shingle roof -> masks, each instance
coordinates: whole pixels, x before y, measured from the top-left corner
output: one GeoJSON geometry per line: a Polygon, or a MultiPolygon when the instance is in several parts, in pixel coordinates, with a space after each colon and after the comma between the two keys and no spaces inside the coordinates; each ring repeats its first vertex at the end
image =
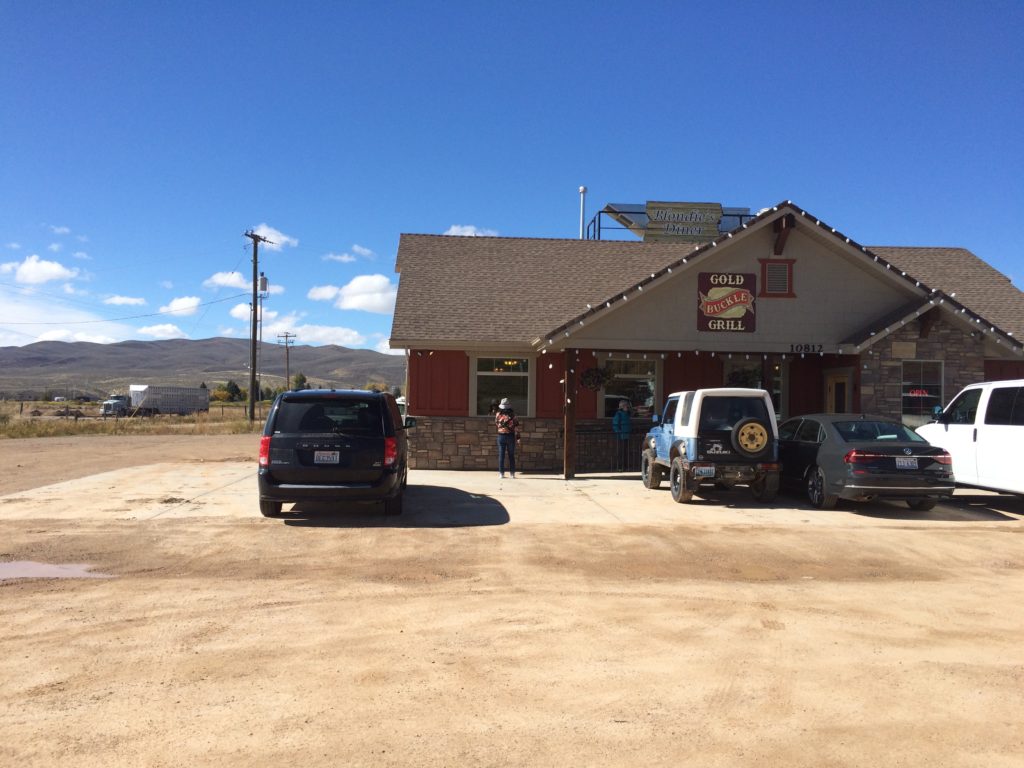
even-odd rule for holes
{"type": "Polygon", "coordinates": [[[938,289],[997,327],[1013,334],[1014,338],[1024,342],[1024,294],[1013,285],[1010,279],[968,250],[961,248],[943,248],[870,246],[869,250],[888,260],[929,287],[938,289]]]}
{"type": "MultiPolygon", "coordinates": [[[[624,292],[699,250],[706,253],[709,247],[682,243],[522,238],[463,237],[404,234],[399,242],[398,265],[401,275],[391,337],[395,347],[419,342],[456,345],[467,343],[524,346],[570,324],[607,301],[616,301],[624,292]]],[[[939,290],[1000,330],[1011,333],[1015,340],[1024,340],[1024,295],[1009,279],[964,248],[861,246],[832,229],[835,236],[877,262],[880,258],[905,273],[909,282],[919,281],[926,301],[929,289],[939,290]]],[[[828,227],[787,201],[773,209],[790,208],[819,229],[828,227]]]]}
{"type": "Polygon", "coordinates": [[[586,310],[588,303],[595,306],[611,298],[623,289],[693,252],[697,247],[691,244],[521,238],[469,237],[403,234],[400,241],[398,263],[401,274],[392,330],[392,342],[400,347],[403,342],[423,340],[454,343],[468,341],[506,345],[526,345],[586,310]]]}

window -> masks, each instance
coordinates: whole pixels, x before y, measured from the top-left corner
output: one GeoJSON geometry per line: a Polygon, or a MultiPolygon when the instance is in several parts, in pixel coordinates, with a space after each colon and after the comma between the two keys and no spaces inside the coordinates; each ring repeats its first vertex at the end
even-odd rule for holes
{"type": "Polygon", "coordinates": [[[758,297],[777,298],[796,298],[793,288],[793,269],[794,259],[759,259],[761,266],[761,289],[758,297]]]}
{"type": "Polygon", "coordinates": [[[804,419],[796,433],[795,440],[803,442],[819,444],[824,441],[824,431],[821,425],[816,421],[809,419],[804,419]]]}
{"type": "Polygon", "coordinates": [[[620,400],[626,400],[630,403],[633,413],[642,417],[648,417],[653,413],[656,381],[656,361],[640,360],[618,360],[612,359],[607,362],[607,369],[611,374],[610,380],[605,383],[604,390],[603,407],[600,415],[607,417],[613,416],[620,400]]]}
{"type": "Polygon", "coordinates": [[[974,425],[982,389],[968,389],[954,400],[944,414],[942,418],[943,423],[952,424],[961,424],[974,425]]]}
{"type": "Polygon", "coordinates": [[[492,402],[496,404],[505,397],[510,400],[515,411],[521,416],[527,415],[529,407],[529,374],[530,360],[526,358],[498,357],[479,357],[476,362],[476,378],[475,415],[485,416],[490,413],[492,402]]]}
{"type": "Polygon", "coordinates": [[[914,426],[920,426],[931,419],[934,407],[942,405],[942,363],[935,361],[903,361],[902,366],[902,414],[904,422],[914,426]]]}
{"type": "Polygon", "coordinates": [[[985,424],[1004,425],[1024,425],[1024,388],[1018,387],[1001,387],[992,389],[989,399],[984,420],[985,424]]]}

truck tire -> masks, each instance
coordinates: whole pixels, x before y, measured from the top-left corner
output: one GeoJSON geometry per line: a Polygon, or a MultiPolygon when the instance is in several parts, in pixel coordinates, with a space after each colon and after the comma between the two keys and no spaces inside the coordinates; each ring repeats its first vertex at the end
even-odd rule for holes
{"type": "Polygon", "coordinates": [[[645,487],[649,489],[655,489],[659,488],[664,474],[664,469],[656,461],[656,452],[651,449],[647,449],[642,452],[641,461],[641,478],[645,487]]]}
{"type": "Polygon", "coordinates": [[[685,503],[691,501],[694,494],[694,490],[689,484],[686,470],[685,470],[681,457],[677,457],[672,460],[669,477],[671,497],[678,503],[685,503]]]}
{"type": "Polygon", "coordinates": [[[758,458],[766,454],[770,446],[772,433],[768,425],[759,419],[751,417],[738,421],[733,428],[730,435],[733,448],[742,455],[750,459],[758,458]]]}
{"type": "Polygon", "coordinates": [[[265,517],[272,518],[280,517],[282,508],[282,503],[263,499],[260,499],[259,502],[261,514],[265,517]]]}
{"type": "Polygon", "coordinates": [[[755,500],[765,503],[770,503],[775,499],[779,490],[780,481],[778,473],[769,473],[759,480],[751,483],[750,488],[753,496],[755,500]]]}

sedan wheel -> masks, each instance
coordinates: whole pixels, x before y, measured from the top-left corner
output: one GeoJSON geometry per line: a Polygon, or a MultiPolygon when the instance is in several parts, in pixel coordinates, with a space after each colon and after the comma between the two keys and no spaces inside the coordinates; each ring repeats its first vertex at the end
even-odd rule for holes
{"type": "Polygon", "coordinates": [[[807,492],[808,498],[813,506],[819,509],[833,509],[836,505],[839,498],[835,495],[831,495],[826,492],[827,485],[825,476],[823,470],[819,467],[815,466],[809,471],[807,481],[807,492]]]}

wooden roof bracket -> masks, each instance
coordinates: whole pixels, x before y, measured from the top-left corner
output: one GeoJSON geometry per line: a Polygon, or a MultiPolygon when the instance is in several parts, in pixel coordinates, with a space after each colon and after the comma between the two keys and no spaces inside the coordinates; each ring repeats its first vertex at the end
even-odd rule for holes
{"type": "Polygon", "coordinates": [[[919,327],[919,338],[924,339],[928,338],[931,330],[939,316],[939,309],[936,307],[918,317],[919,327]]]}
{"type": "Polygon", "coordinates": [[[790,231],[795,228],[796,223],[795,216],[791,213],[783,216],[777,219],[773,222],[773,230],[776,234],[773,252],[774,256],[782,256],[790,231]]]}
{"type": "Polygon", "coordinates": [[[775,249],[771,252],[776,256],[781,256],[785,248],[785,242],[797,225],[797,217],[788,212],[785,216],[781,216],[772,223],[772,228],[775,233],[775,249]]]}

